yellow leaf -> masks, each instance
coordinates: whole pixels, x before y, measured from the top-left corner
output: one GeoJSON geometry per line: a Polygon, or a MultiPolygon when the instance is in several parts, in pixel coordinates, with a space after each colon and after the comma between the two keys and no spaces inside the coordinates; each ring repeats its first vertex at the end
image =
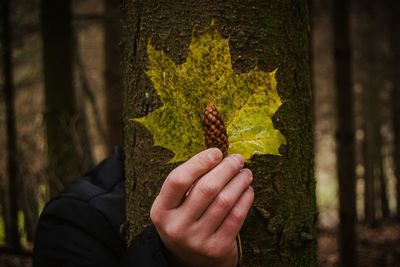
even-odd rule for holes
{"type": "Polygon", "coordinates": [[[285,137],[274,127],[271,119],[282,103],[276,89],[277,83],[275,77],[276,70],[272,72],[265,72],[255,69],[243,74],[238,74],[233,71],[228,40],[220,36],[213,21],[211,26],[202,30],[194,29],[187,59],[185,63],[179,65],[174,62],[162,51],[158,51],[149,43],[147,48],[149,68],[147,74],[164,105],[144,117],[132,119],[146,127],[152,134],[155,146],[161,146],[171,150],[175,154],[171,162],[177,162],[186,160],[195,154],[206,148],[204,142],[202,131],[202,118],[206,103],[214,103],[224,119],[229,138],[229,154],[240,152],[248,162],[254,154],[272,154],[279,155],[278,150],[281,144],[285,144],[285,137]]]}

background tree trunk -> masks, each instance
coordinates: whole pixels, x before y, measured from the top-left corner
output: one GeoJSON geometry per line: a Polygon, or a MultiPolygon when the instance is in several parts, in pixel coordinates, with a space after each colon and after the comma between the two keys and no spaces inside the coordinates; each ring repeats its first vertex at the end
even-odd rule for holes
{"type": "Polygon", "coordinates": [[[364,74],[361,81],[363,88],[363,103],[364,137],[363,154],[365,174],[364,208],[365,222],[371,226],[375,225],[377,221],[377,200],[379,200],[379,187],[377,186],[379,182],[379,177],[381,149],[379,145],[380,125],[380,118],[379,93],[382,88],[376,87],[379,83],[379,79],[377,71],[377,64],[379,64],[376,52],[377,47],[376,42],[371,41],[371,35],[376,37],[373,25],[376,23],[375,9],[370,2],[360,2],[360,17],[364,22],[359,26],[360,48],[360,67],[363,66],[364,74]]]}
{"type": "MultiPolygon", "coordinates": [[[[376,127],[379,123],[376,112],[377,112],[377,107],[376,103],[377,91],[372,85],[365,84],[366,86],[363,93],[364,97],[363,101],[364,119],[364,137],[363,154],[365,174],[364,175],[365,184],[364,197],[364,206],[365,222],[371,226],[376,223],[376,190],[377,192],[376,184],[378,176],[377,175],[377,169],[379,166],[377,160],[378,159],[376,153],[380,151],[380,148],[376,142],[378,137],[379,132],[376,127]]],[[[375,65],[376,63],[370,63],[375,65]]]]}
{"type": "Polygon", "coordinates": [[[76,106],[75,93],[73,83],[73,64],[74,60],[73,51],[74,47],[71,20],[71,5],[70,0],[41,0],[41,22],[43,42],[45,101],[46,110],[45,115],[49,161],[50,194],[54,195],[64,186],[70,183],[81,172],[78,168],[80,160],[79,160],[75,145],[76,138],[72,131],[76,113],[76,106]]]}
{"type": "Polygon", "coordinates": [[[389,0],[388,2],[390,10],[390,29],[390,40],[392,53],[391,72],[391,81],[393,85],[392,98],[393,131],[394,140],[393,141],[393,158],[396,181],[396,201],[397,205],[396,212],[396,216],[400,221],[400,78],[398,74],[398,70],[400,69],[400,36],[398,31],[400,23],[400,8],[397,0],[389,0]]]}
{"type": "Polygon", "coordinates": [[[161,148],[152,146],[152,138],[146,129],[128,121],[129,118],[144,116],[162,104],[145,74],[147,55],[146,47],[149,40],[159,49],[163,49],[178,65],[185,62],[193,26],[205,27],[210,25],[211,18],[215,19],[217,29],[225,37],[230,37],[230,44],[233,68],[238,73],[246,72],[258,65],[261,70],[270,71],[277,68],[278,92],[285,102],[275,115],[273,119],[275,125],[287,139],[287,145],[280,149],[282,156],[258,156],[247,166],[253,170],[254,176],[255,202],[242,231],[245,265],[250,266],[312,266],[316,263],[315,244],[315,225],[316,216],[315,193],[315,183],[313,175],[312,116],[309,51],[309,21],[306,0],[274,0],[266,2],[208,1],[144,1],[127,0],[123,1],[124,54],[125,82],[127,91],[125,101],[125,117],[126,179],[128,234],[128,239],[132,239],[149,221],[149,209],[165,177],[176,165],[166,163],[172,156],[171,152],[161,148]]]}
{"type": "Polygon", "coordinates": [[[123,78],[121,62],[121,50],[119,45],[121,41],[120,1],[121,0],[105,0],[104,38],[105,64],[105,71],[104,76],[105,80],[106,100],[106,111],[107,133],[107,149],[109,154],[111,154],[117,144],[122,144],[123,122],[123,78]]]}
{"type": "MultiPolygon", "coordinates": [[[[77,36],[74,36],[74,54],[75,58],[74,62],[76,82],[75,81],[76,89],[76,101],[75,103],[76,107],[75,126],[73,130],[73,133],[77,141],[77,145],[74,145],[77,147],[76,152],[81,160],[79,166],[81,170],[86,171],[94,167],[94,161],[92,147],[93,147],[92,142],[89,135],[89,130],[88,115],[86,111],[85,95],[93,96],[93,100],[89,97],[91,103],[96,103],[95,97],[94,97],[90,88],[81,53],[79,45],[77,36]]],[[[96,122],[99,121],[97,118],[99,114],[98,110],[93,109],[93,111],[96,122]]]]}
{"type": "MultiPolygon", "coordinates": [[[[24,223],[26,235],[26,240],[29,242],[33,242],[37,224],[39,217],[39,205],[37,196],[38,194],[38,189],[36,186],[29,183],[23,184],[22,182],[21,190],[22,196],[20,197],[20,201],[24,215],[24,223]]],[[[18,181],[23,181],[23,176],[21,175],[18,181]]]]}
{"type": "MultiPolygon", "coordinates": [[[[380,197],[381,211],[382,215],[382,219],[388,219],[390,216],[389,203],[388,198],[387,183],[388,179],[384,169],[384,160],[382,155],[380,154],[381,155],[379,161],[379,179],[380,197]]],[[[382,145],[382,137],[380,134],[379,139],[379,146],[381,149],[382,145]]]]}
{"type": "Polygon", "coordinates": [[[365,222],[371,226],[376,226],[380,218],[389,216],[385,173],[382,166],[384,158],[384,139],[385,135],[382,134],[382,129],[387,126],[387,111],[385,103],[385,98],[388,93],[389,88],[387,84],[386,69],[388,65],[388,57],[386,41],[387,35],[385,27],[386,5],[384,2],[370,1],[358,1],[356,7],[356,15],[359,21],[355,29],[357,42],[355,46],[358,52],[355,66],[356,65],[358,72],[357,84],[361,85],[362,91],[363,128],[364,132],[363,147],[363,163],[365,171],[364,176],[365,183],[364,198],[364,206],[365,222]]]}
{"type": "Polygon", "coordinates": [[[7,163],[8,185],[8,203],[9,209],[4,209],[10,213],[7,217],[9,219],[6,225],[6,237],[7,243],[13,247],[17,251],[21,249],[20,238],[18,227],[18,210],[17,169],[17,148],[16,137],[15,114],[15,95],[13,81],[12,48],[11,20],[10,15],[10,0],[3,0],[1,5],[2,9],[1,15],[2,31],[2,51],[4,87],[4,91],[6,110],[6,120],[7,128],[6,132],[7,140],[7,151],[8,159],[7,163]]]}
{"type": "Polygon", "coordinates": [[[337,156],[339,187],[339,216],[340,220],[339,229],[339,240],[340,266],[357,266],[356,238],[356,210],[355,203],[356,199],[355,180],[355,150],[354,129],[353,106],[353,98],[351,74],[351,62],[349,12],[349,5],[347,0],[334,0],[333,5],[334,48],[335,72],[335,81],[337,92],[337,111],[338,117],[337,140],[337,156]]]}

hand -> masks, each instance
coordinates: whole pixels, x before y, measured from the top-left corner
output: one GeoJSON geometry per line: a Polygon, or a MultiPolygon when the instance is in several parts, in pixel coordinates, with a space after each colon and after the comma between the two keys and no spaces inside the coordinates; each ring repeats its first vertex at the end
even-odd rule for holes
{"type": "Polygon", "coordinates": [[[163,242],[176,261],[185,266],[213,266],[232,267],[236,266],[238,259],[238,253],[236,238],[251,206],[254,198],[254,193],[250,185],[253,180],[251,170],[243,169],[244,161],[242,155],[234,154],[222,159],[222,152],[216,148],[210,148],[196,155],[172,171],[166,179],[151,209],[150,216],[163,242]]]}

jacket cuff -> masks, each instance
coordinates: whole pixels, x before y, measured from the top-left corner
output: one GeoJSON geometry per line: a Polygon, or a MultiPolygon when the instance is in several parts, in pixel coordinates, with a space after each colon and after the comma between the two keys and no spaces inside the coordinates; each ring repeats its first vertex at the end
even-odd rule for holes
{"type": "Polygon", "coordinates": [[[167,250],[161,240],[154,226],[155,225],[151,225],[146,227],[143,232],[136,237],[136,238],[127,249],[126,253],[122,259],[120,263],[121,267],[143,266],[150,267],[166,267],[170,266],[168,263],[169,254],[167,250]]]}

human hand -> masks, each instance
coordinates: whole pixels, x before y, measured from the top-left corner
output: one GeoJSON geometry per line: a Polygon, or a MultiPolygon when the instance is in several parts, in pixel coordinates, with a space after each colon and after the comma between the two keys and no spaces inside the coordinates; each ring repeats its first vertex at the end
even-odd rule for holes
{"type": "Polygon", "coordinates": [[[196,155],[172,171],[166,179],[151,209],[150,216],[163,242],[176,261],[185,266],[212,266],[231,267],[236,266],[238,259],[238,252],[236,238],[251,206],[254,198],[254,193],[250,185],[252,181],[252,174],[250,170],[243,168],[244,162],[243,157],[237,154],[231,155],[223,159],[221,151],[216,148],[210,148],[196,155]]]}

